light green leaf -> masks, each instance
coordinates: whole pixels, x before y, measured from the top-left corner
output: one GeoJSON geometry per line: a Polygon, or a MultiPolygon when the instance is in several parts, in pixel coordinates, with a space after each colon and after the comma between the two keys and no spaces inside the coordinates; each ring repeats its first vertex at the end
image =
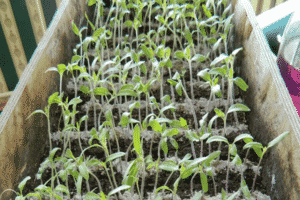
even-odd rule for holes
{"type": "Polygon", "coordinates": [[[125,90],[120,90],[118,94],[116,95],[119,96],[132,96],[137,97],[137,93],[129,89],[123,89],[125,90]]]}
{"type": "Polygon", "coordinates": [[[223,119],[224,119],[225,115],[220,109],[215,108],[214,110],[217,115],[223,119]]]}
{"type": "Polygon", "coordinates": [[[32,177],[28,176],[22,180],[19,184],[18,187],[20,191],[21,195],[22,193],[22,191],[27,181],[31,179],[31,178],[32,177]]]}
{"type": "Polygon", "coordinates": [[[231,54],[234,56],[240,51],[243,50],[243,47],[241,47],[239,48],[234,50],[231,54]]]}
{"type": "Polygon", "coordinates": [[[268,147],[267,148],[273,147],[275,145],[281,141],[286,137],[288,136],[289,132],[285,132],[283,133],[274,139],[272,141],[268,143],[268,147]]]}
{"type": "Polygon", "coordinates": [[[72,22],[73,31],[78,37],[79,35],[79,31],[75,23],[74,22],[73,20],[72,22]]]}
{"type": "Polygon", "coordinates": [[[62,148],[54,147],[56,148],[53,148],[50,152],[50,160],[53,161],[53,158],[56,152],[62,148]]]}
{"type": "Polygon", "coordinates": [[[196,56],[195,54],[191,60],[193,61],[202,62],[204,62],[206,59],[206,57],[200,54],[196,54],[196,56]]]}
{"type": "Polygon", "coordinates": [[[246,84],[242,78],[238,77],[237,77],[233,79],[235,84],[240,87],[243,91],[246,91],[248,89],[248,85],[246,84]]]}
{"type": "Polygon", "coordinates": [[[179,59],[183,59],[185,56],[183,52],[181,51],[176,51],[175,53],[175,57],[179,59]]]}
{"type": "Polygon", "coordinates": [[[215,44],[213,46],[213,51],[216,51],[220,46],[221,41],[222,43],[222,38],[219,38],[215,44]]]}
{"type": "Polygon", "coordinates": [[[167,139],[168,138],[164,138],[160,141],[161,145],[161,148],[164,152],[166,155],[168,152],[167,139]]]}
{"type": "Polygon", "coordinates": [[[176,135],[179,133],[179,130],[175,128],[171,129],[169,129],[165,130],[163,134],[162,133],[162,137],[168,137],[176,135]]]}
{"type": "Polygon", "coordinates": [[[88,87],[83,85],[80,86],[80,91],[84,93],[85,94],[89,94],[90,91],[88,87]]]}
{"type": "Polygon", "coordinates": [[[142,149],[140,141],[140,129],[138,124],[136,124],[133,131],[133,142],[134,148],[137,153],[141,158],[142,156],[142,149]]]}
{"type": "Polygon", "coordinates": [[[210,66],[213,66],[222,61],[226,59],[227,58],[229,57],[225,54],[223,52],[222,54],[213,60],[210,66]]]}
{"type": "Polygon", "coordinates": [[[253,137],[249,134],[241,134],[235,138],[234,143],[235,143],[240,140],[246,138],[251,138],[253,141],[253,137]]]}
{"type": "Polygon", "coordinates": [[[201,172],[200,174],[201,180],[202,190],[203,188],[203,190],[205,194],[208,190],[208,185],[207,178],[206,174],[201,172]]]}
{"type": "Polygon", "coordinates": [[[233,106],[232,104],[228,110],[227,114],[233,112],[242,111],[246,111],[244,112],[249,111],[251,110],[245,105],[241,104],[234,104],[233,106]]]}
{"type": "Polygon", "coordinates": [[[56,92],[54,93],[49,97],[48,102],[49,105],[56,103],[60,103],[61,101],[61,100],[58,95],[60,93],[56,92]]]}
{"type": "Polygon", "coordinates": [[[212,118],[211,119],[209,122],[208,127],[208,132],[211,133],[212,123],[213,125],[214,120],[218,118],[220,116],[216,115],[212,118]]]}
{"type": "Polygon", "coordinates": [[[250,192],[246,183],[244,179],[243,179],[241,183],[241,186],[243,194],[245,195],[248,200],[252,199],[251,198],[250,192]]]}
{"type": "MultiPolygon", "coordinates": [[[[104,199],[97,194],[93,192],[87,192],[85,196],[84,195],[84,200],[92,200],[99,199],[103,200],[104,199]]],[[[102,195],[101,196],[105,194],[101,191],[102,193],[102,195]]]]}
{"type": "Polygon", "coordinates": [[[179,96],[182,96],[182,89],[181,91],[182,86],[181,82],[178,82],[175,87],[176,90],[179,96]]]}
{"type": "Polygon", "coordinates": [[[172,160],[169,160],[165,161],[161,164],[159,165],[159,169],[163,169],[164,170],[173,172],[178,170],[179,169],[177,164],[172,160]]]}
{"type": "Polygon", "coordinates": [[[175,149],[178,150],[178,144],[176,140],[173,138],[171,137],[169,138],[170,142],[175,149]]]}
{"type": "Polygon", "coordinates": [[[157,188],[155,192],[156,195],[160,190],[165,189],[166,189],[172,192],[172,191],[169,187],[165,186],[160,186],[162,187],[157,188]]]}
{"type": "Polygon", "coordinates": [[[106,163],[110,161],[115,160],[115,159],[123,156],[127,153],[121,152],[117,152],[113,154],[112,154],[107,157],[106,158],[106,162],[105,160],[106,163]]]}
{"type": "Polygon", "coordinates": [[[124,185],[120,186],[113,190],[109,192],[108,197],[122,190],[125,190],[131,188],[131,186],[127,185],[124,185]]]}
{"type": "Polygon", "coordinates": [[[180,122],[182,127],[186,127],[187,126],[187,122],[184,118],[180,117],[180,122]]]}
{"type": "Polygon", "coordinates": [[[225,142],[225,143],[229,144],[228,140],[224,137],[220,136],[213,136],[209,138],[206,142],[206,143],[217,142],[225,142]]]}
{"type": "Polygon", "coordinates": [[[162,129],[161,125],[155,120],[151,120],[153,121],[150,121],[149,125],[151,126],[153,130],[159,133],[161,133],[162,129]]]}
{"type": "Polygon", "coordinates": [[[242,164],[242,160],[240,158],[238,154],[237,153],[232,161],[232,163],[238,165],[236,166],[240,166],[242,164]]]}
{"type": "Polygon", "coordinates": [[[251,143],[246,143],[248,144],[244,145],[243,149],[256,147],[257,148],[262,149],[263,147],[264,146],[260,143],[256,142],[249,142],[251,143]]]}
{"type": "Polygon", "coordinates": [[[63,193],[63,192],[67,194],[68,195],[69,195],[69,191],[66,186],[65,186],[61,184],[59,185],[57,185],[54,190],[55,191],[63,193]]]}
{"type": "Polygon", "coordinates": [[[214,151],[213,153],[209,154],[206,158],[206,159],[203,163],[203,165],[210,166],[211,160],[212,162],[215,158],[219,157],[219,156],[221,153],[221,151],[214,151]]]}

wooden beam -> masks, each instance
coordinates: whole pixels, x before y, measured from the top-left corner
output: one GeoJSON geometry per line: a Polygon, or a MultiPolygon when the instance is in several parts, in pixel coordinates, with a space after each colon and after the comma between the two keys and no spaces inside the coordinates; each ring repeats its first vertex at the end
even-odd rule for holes
{"type": "Polygon", "coordinates": [[[16,71],[19,79],[20,79],[21,76],[27,64],[27,58],[26,58],[23,46],[16,23],[12,8],[9,0],[2,0],[0,3],[0,18],[1,24],[3,28],[4,33],[9,49],[14,65],[16,71]]]}
{"type": "Polygon", "coordinates": [[[43,36],[46,30],[47,29],[44,15],[41,2],[40,0],[26,0],[26,5],[30,19],[32,27],[36,42],[37,45],[43,36]]]}

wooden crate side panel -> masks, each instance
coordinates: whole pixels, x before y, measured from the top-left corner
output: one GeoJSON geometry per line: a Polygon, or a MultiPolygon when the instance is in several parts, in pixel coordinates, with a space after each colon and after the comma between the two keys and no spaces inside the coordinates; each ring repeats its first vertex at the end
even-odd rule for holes
{"type": "MultiPolygon", "coordinates": [[[[281,77],[274,58],[271,53],[263,36],[262,32],[258,26],[253,9],[247,0],[241,0],[236,3],[234,21],[236,28],[240,26],[243,16],[247,17],[254,29],[247,40],[247,31],[244,31],[244,35],[240,37],[241,31],[237,30],[235,32],[242,41],[237,41],[244,46],[244,51],[237,62],[243,67],[242,76],[246,81],[249,86],[246,96],[245,104],[251,108],[251,112],[249,112],[247,119],[249,123],[249,130],[256,140],[262,141],[263,145],[266,146],[272,140],[285,131],[289,131],[290,135],[281,143],[269,150],[268,154],[273,155],[267,160],[263,160],[263,163],[268,163],[266,169],[262,169],[263,182],[267,185],[267,190],[272,194],[272,199],[300,199],[299,187],[300,167],[300,158],[298,152],[300,151],[299,142],[299,119],[283,80],[281,77]],[[273,192],[269,191],[272,187],[271,182],[273,174],[277,183],[273,187],[273,192]]],[[[250,26],[246,22],[243,26],[250,26]]]]}
{"type": "MultiPolygon", "coordinates": [[[[28,120],[25,119],[35,110],[40,109],[44,109],[47,104],[48,96],[59,90],[59,73],[51,72],[44,73],[50,67],[62,63],[69,63],[72,55],[72,49],[78,41],[77,36],[73,33],[71,21],[74,20],[78,27],[82,26],[85,11],[91,15],[92,8],[88,8],[86,1],[76,0],[66,0],[61,2],[60,8],[56,13],[52,22],[38,46],[20,80],[14,92],[10,98],[0,118],[0,193],[6,189],[16,189],[19,182],[25,177],[29,175],[32,179],[28,183],[34,180],[34,176],[39,166],[37,166],[43,154],[49,155],[49,152],[45,152],[45,144],[48,139],[47,126],[47,121],[45,116],[41,114],[36,114],[28,120]]],[[[10,192],[5,192],[2,198],[7,199],[13,194],[10,192]]]]}

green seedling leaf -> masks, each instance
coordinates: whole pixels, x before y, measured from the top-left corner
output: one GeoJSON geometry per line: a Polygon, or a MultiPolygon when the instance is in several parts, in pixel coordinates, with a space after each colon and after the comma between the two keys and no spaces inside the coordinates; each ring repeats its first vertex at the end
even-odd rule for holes
{"type": "Polygon", "coordinates": [[[220,116],[216,115],[212,118],[211,119],[209,122],[208,127],[208,132],[211,133],[212,123],[213,125],[214,120],[218,118],[220,116]]]}
{"type": "Polygon", "coordinates": [[[224,142],[228,144],[230,143],[228,141],[225,137],[221,136],[213,136],[209,138],[206,142],[206,143],[217,142],[224,142]]]}
{"type": "Polygon", "coordinates": [[[77,193],[79,193],[80,195],[82,186],[82,180],[84,178],[80,175],[79,174],[76,182],[76,185],[77,193]]]}
{"type": "Polygon", "coordinates": [[[222,43],[222,38],[219,38],[215,44],[213,46],[213,51],[216,51],[220,46],[221,41],[222,43]]]}
{"type": "Polygon", "coordinates": [[[204,192],[205,194],[208,190],[208,186],[207,177],[205,173],[202,172],[200,173],[201,181],[202,188],[204,192]]]}
{"type": "Polygon", "coordinates": [[[172,191],[169,187],[165,186],[162,186],[158,188],[157,189],[155,192],[156,195],[160,190],[164,189],[168,190],[172,192],[172,191]]]}
{"type": "Polygon", "coordinates": [[[246,198],[250,200],[251,198],[250,192],[246,183],[244,179],[243,179],[241,183],[241,188],[243,193],[246,197],[246,198]]]}
{"type": "Polygon", "coordinates": [[[236,55],[239,51],[243,50],[243,47],[241,47],[239,48],[234,50],[231,54],[234,56],[236,56],[236,55]]]}
{"type": "Polygon", "coordinates": [[[222,61],[226,59],[227,57],[228,59],[228,55],[224,54],[223,52],[221,55],[213,60],[210,66],[213,66],[222,61]]]}
{"type": "Polygon", "coordinates": [[[148,49],[143,43],[141,46],[141,47],[145,55],[152,60],[153,58],[153,54],[154,56],[153,51],[151,47],[148,49]]]}
{"type": "Polygon", "coordinates": [[[181,51],[176,51],[175,53],[175,57],[179,59],[183,59],[185,56],[185,54],[181,51]]]}
{"type": "Polygon", "coordinates": [[[235,138],[234,143],[235,143],[240,140],[242,139],[249,138],[252,140],[253,140],[253,137],[249,134],[241,134],[235,138]]]}
{"type": "Polygon", "coordinates": [[[182,127],[186,127],[187,126],[187,122],[184,118],[180,117],[180,122],[182,127]]]}
{"type": "Polygon", "coordinates": [[[63,192],[67,194],[68,195],[69,195],[69,191],[66,186],[65,186],[61,184],[59,185],[57,185],[54,190],[54,191],[63,193],[63,192]]]}
{"type": "Polygon", "coordinates": [[[203,165],[210,166],[211,160],[212,162],[215,158],[219,157],[219,156],[221,153],[221,151],[216,151],[212,153],[207,156],[205,162],[204,160],[203,165]]]}
{"type": "Polygon", "coordinates": [[[211,134],[212,133],[207,133],[203,134],[200,138],[200,140],[204,140],[208,138],[211,134]]]}
{"type": "Polygon", "coordinates": [[[178,164],[180,165],[180,164],[185,162],[191,158],[193,156],[189,153],[187,154],[186,154],[182,160],[180,160],[178,164]]]}
{"type": "Polygon", "coordinates": [[[168,138],[164,138],[160,141],[161,143],[161,147],[165,154],[169,153],[168,152],[167,139],[168,138]]]}
{"type": "Polygon", "coordinates": [[[119,96],[132,96],[137,97],[137,93],[129,89],[123,89],[125,90],[120,90],[118,94],[116,95],[119,96]]]}
{"type": "Polygon", "coordinates": [[[236,166],[240,166],[242,164],[242,160],[240,158],[238,154],[236,154],[232,161],[232,163],[238,165],[236,166]]]}
{"type": "MultiPolygon", "coordinates": [[[[84,198],[84,200],[92,200],[99,199],[103,200],[103,197],[101,197],[97,194],[93,192],[90,192],[86,193],[86,194],[84,198]]],[[[101,191],[103,195],[105,194],[101,191]]]]}
{"type": "MultiPolygon", "coordinates": [[[[214,44],[218,41],[217,40],[216,38],[209,38],[209,41],[208,39],[209,44],[213,45],[214,44]]],[[[211,30],[211,34],[215,34],[213,32],[215,32],[215,29],[213,27],[211,30]],[[213,30],[214,30],[214,31],[213,31],[213,30]]]]}
{"type": "Polygon", "coordinates": [[[134,148],[137,153],[141,158],[142,156],[142,149],[140,141],[140,129],[138,124],[136,124],[133,131],[133,142],[134,148]]]}
{"type": "Polygon", "coordinates": [[[209,11],[205,5],[206,4],[202,4],[202,7],[205,14],[207,18],[210,18],[212,15],[210,11],[209,11]]]}
{"type": "Polygon", "coordinates": [[[245,111],[250,111],[250,110],[246,105],[240,104],[234,104],[233,106],[232,104],[228,110],[227,114],[233,112],[242,111],[247,112],[245,111]]]}
{"type": "Polygon", "coordinates": [[[153,130],[159,133],[161,133],[162,129],[161,125],[155,120],[151,120],[153,121],[150,121],[149,125],[151,126],[153,130]]]}
{"type": "Polygon", "coordinates": [[[111,122],[112,120],[112,114],[111,110],[108,110],[105,112],[105,116],[106,120],[111,122]]]}
{"type": "MultiPolygon", "coordinates": [[[[186,39],[187,39],[188,43],[188,44],[192,46],[193,44],[193,40],[192,35],[188,27],[186,27],[184,31],[186,39]]],[[[190,58],[191,57],[187,55],[189,54],[185,54],[186,57],[189,61],[190,58]]]]}
{"type": "Polygon", "coordinates": [[[156,121],[159,123],[172,123],[172,120],[171,120],[167,118],[156,118],[156,121]]]}
{"type": "MultiPolygon", "coordinates": [[[[75,23],[74,22],[73,20],[72,22],[73,31],[78,37],[79,35],[79,31],[75,23]]],[[[80,34],[80,36],[81,36],[81,35],[80,34]]]]}
{"type": "Polygon", "coordinates": [[[263,148],[262,144],[257,142],[249,142],[251,143],[247,143],[243,148],[244,149],[249,148],[253,148],[257,155],[261,158],[263,154],[261,149],[263,148]]]}
{"type": "Polygon", "coordinates": [[[62,148],[54,147],[56,148],[53,148],[50,152],[50,160],[53,161],[53,158],[56,152],[62,148]]]}
{"type": "Polygon", "coordinates": [[[27,181],[31,179],[31,178],[32,177],[28,176],[22,180],[19,184],[18,187],[20,191],[21,195],[23,190],[23,189],[27,181]]]}
{"type": "Polygon", "coordinates": [[[270,142],[268,143],[268,147],[267,148],[273,147],[274,146],[281,141],[286,137],[288,136],[289,132],[285,132],[283,133],[270,142]]]}
{"type": "Polygon", "coordinates": [[[179,96],[182,96],[182,89],[181,91],[182,86],[181,82],[178,82],[175,87],[176,90],[179,96]]]}
{"type": "Polygon", "coordinates": [[[116,159],[117,158],[124,156],[126,153],[122,152],[118,152],[113,154],[112,154],[107,157],[105,163],[106,161],[106,163],[116,159]]]}
{"type": "Polygon", "coordinates": [[[175,149],[178,150],[178,144],[176,140],[173,138],[171,137],[169,138],[170,142],[175,149]]]}
{"type": "Polygon", "coordinates": [[[164,132],[162,135],[164,137],[170,137],[178,134],[179,132],[179,130],[175,128],[171,129],[168,129],[165,131],[164,132]]]}
{"type": "Polygon", "coordinates": [[[162,100],[171,104],[172,103],[170,99],[170,96],[168,95],[164,95],[166,96],[163,96],[161,100],[162,100]]]}
{"type": "Polygon", "coordinates": [[[171,160],[167,160],[169,161],[164,161],[163,163],[159,165],[159,169],[162,169],[166,171],[171,171],[173,172],[178,170],[179,168],[177,164],[173,161],[171,160]]]}
{"type": "Polygon", "coordinates": [[[192,175],[195,171],[197,171],[198,166],[197,168],[197,166],[193,166],[193,167],[188,168],[183,171],[180,176],[181,179],[185,179],[192,175]]]}
{"type": "Polygon", "coordinates": [[[230,149],[229,153],[234,156],[238,155],[237,154],[237,149],[235,144],[231,144],[229,145],[230,149]]]}
{"type": "Polygon", "coordinates": [[[227,200],[227,196],[225,191],[222,187],[222,200],[227,200]]]}
{"type": "Polygon", "coordinates": [[[169,105],[164,107],[163,107],[160,112],[160,116],[164,111],[171,109],[172,112],[175,111],[173,110],[177,108],[172,104],[169,105]]]}
{"type": "Polygon", "coordinates": [[[190,60],[191,56],[190,53],[190,49],[188,45],[184,51],[185,57],[187,60],[190,60]]]}
{"type": "Polygon", "coordinates": [[[140,108],[140,106],[141,106],[139,102],[135,102],[131,104],[130,103],[129,108],[131,113],[132,111],[135,107],[140,108]]]}
{"type": "Polygon", "coordinates": [[[86,179],[87,180],[89,180],[89,173],[86,165],[84,162],[78,167],[79,169],[80,175],[86,179]]]}
{"type": "Polygon", "coordinates": [[[88,5],[89,6],[91,6],[95,4],[96,2],[96,0],[89,0],[88,5]]]}
{"type": "Polygon", "coordinates": [[[69,158],[71,158],[75,160],[75,158],[72,153],[70,149],[67,149],[66,153],[66,157],[69,158]]]}
{"type": "Polygon", "coordinates": [[[66,69],[66,65],[62,64],[58,64],[57,68],[60,75],[64,74],[63,73],[66,69]]]}
{"type": "Polygon", "coordinates": [[[189,166],[199,165],[197,164],[201,163],[207,159],[207,157],[202,157],[200,158],[194,159],[194,160],[190,162],[189,166]]]}
{"type": "Polygon", "coordinates": [[[57,95],[60,93],[56,92],[54,93],[49,97],[48,102],[49,106],[54,103],[60,103],[61,101],[60,97],[57,95]]]}
{"type": "Polygon", "coordinates": [[[32,115],[37,113],[41,113],[45,115],[46,115],[44,111],[39,109],[40,110],[36,110],[25,119],[29,119],[32,115]]]}
{"type": "Polygon", "coordinates": [[[109,191],[108,197],[120,191],[129,189],[130,188],[132,187],[128,185],[123,185],[121,186],[120,186],[110,192],[109,191]]]}
{"type": "Polygon", "coordinates": [[[88,160],[86,164],[89,168],[90,167],[98,165],[99,165],[100,167],[101,163],[98,159],[90,159],[92,160],[88,160]]]}
{"type": "Polygon", "coordinates": [[[206,59],[206,57],[200,54],[195,54],[191,60],[194,61],[200,62],[204,62],[206,59]]]}
{"type": "Polygon", "coordinates": [[[36,192],[37,193],[29,193],[25,196],[28,197],[38,197],[36,198],[41,199],[41,195],[40,194],[36,192]]]}
{"type": "Polygon", "coordinates": [[[235,84],[244,91],[246,91],[248,89],[248,85],[246,84],[242,78],[238,77],[237,77],[233,79],[235,84]]]}
{"type": "Polygon", "coordinates": [[[225,118],[225,114],[219,109],[215,108],[214,110],[217,115],[223,119],[225,118]]]}
{"type": "Polygon", "coordinates": [[[132,77],[132,81],[136,83],[140,83],[141,81],[141,77],[135,74],[133,78],[132,77]]]}

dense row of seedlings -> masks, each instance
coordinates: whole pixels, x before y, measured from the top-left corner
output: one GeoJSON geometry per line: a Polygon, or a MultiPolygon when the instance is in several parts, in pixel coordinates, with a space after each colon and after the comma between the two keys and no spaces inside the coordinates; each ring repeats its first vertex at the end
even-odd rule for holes
{"type": "Polygon", "coordinates": [[[80,43],[75,47],[71,63],[67,65],[61,64],[46,71],[58,71],[62,83],[63,74],[67,72],[73,74],[70,83],[74,91],[73,98],[69,100],[60,84],[60,91],[51,95],[48,100],[48,106],[43,110],[36,110],[32,114],[41,113],[47,116],[50,153],[39,169],[36,178],[42,183],[25,196],[22,192],[26,182],[32,177],[26,177],[19,185],[18,199],[29,197],[65,199],[69,198],[86,199],[128,198],[132,199],[136,196],[140,199],[161,199],[167,190],[171,191],[172,197],[179,199],[177,192],[181,182],[190,177],[190,196],[199,200],[203,194],[208,194],[209,180],[213,182],[212,188],[214,196],[222,189],[222,199],[232,199],[242,194],[249,199],[254,188],[261,161],[268,148],[272,147],[288,135],[287,131],[269,143],[266,148],[257,142],[253,142],[253,137],[248,133],[238,134],[231,143],[226,136],[229,121],[236,121],[235,127],[240,126],[238,113],[251,110],[234,98],[234,83],[245,92],[248,87],[241,77],[234,77],[234,58],[242,48],[236,49],[229,54],[228,44],[233,14],[228,16],[231,6],[226,0],[196,0],[192,1],[178,0],[135,0],[131,1],[113,0],[110,8],[104,8],[102,0],[89,0],[89,6],[95,5],[95,25],[85,15],[93,35],[83,38],[83,32],[87,27],[79,29],[73,22],[73,32],[80,37],[80,43]],[[243,175],[249,152],[251,147],[259,157],[259,164],[253,167],[255,175],[250,192],[243,175]],[[230,171],[234,167],[240,174],[240,184],[229,198],[228,184],[230,171]],[[217,188],[218,166],[223,163],[226,167],[226,177],[225,188],[217,188]],[[57,104],[61,109],[59,121],[50,119],[50,106],[57,104]],[[192,154],[181,155],[183,137],[188,143],[192,154]],[[199,173],[200,189],[194,189],[193,182],[199,173]],[[158,180],[163,172],[166,178],[164,185],[158,180]],[[44,181],[43,177],[48,168],[51,177],[44,181]],[[149,183],[151,175],[156,180],[152,187],[149,183]],[[227,152],[221,152],[223,143],[227,144],[227,152]],[[218,127],[222,127],[221,135],[215,131],[218,127]],[[245,157],[243,152],[239,152],[243,149],[248,149],[245,157]],[[76,147],[70,142],[78,140],[76,147]],[[97,187],[92,189],[91,179],[97,187]],[[122,173],[121,182],[116,180],[122,173]],[[108,185],[101,183],[107,179],[108,185]],[[168,186],[173,179],[172,188],[168,186]],[[87,152],[95,157],[87,156],[87,152]],[[171,172],[167,177],[165,172],[171,172]]]}

